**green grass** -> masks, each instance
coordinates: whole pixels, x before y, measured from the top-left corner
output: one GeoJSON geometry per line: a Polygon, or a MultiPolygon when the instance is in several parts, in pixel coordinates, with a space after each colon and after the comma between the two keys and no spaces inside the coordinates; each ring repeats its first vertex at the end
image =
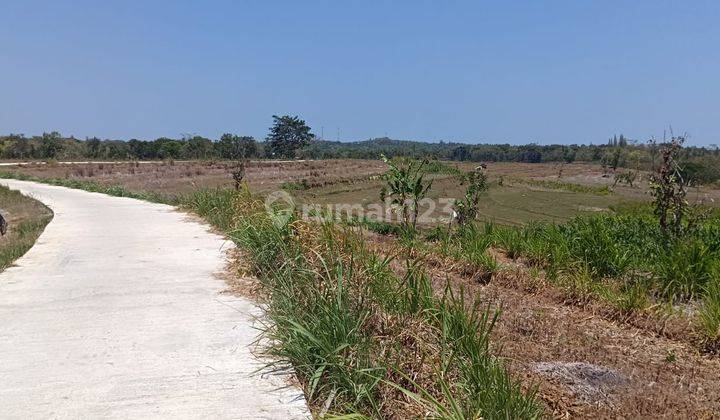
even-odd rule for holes
{"type": "Polygon", "coordinates": [[[424,167],[426,173],[435,174],[440,174],[451,175],[455,177],[461,177],[464,175],[464,171],[463,171],[456,166],[451,163],[437,160],[430,160],[424,167]]]}
{"type": "MultiPolygon", "coordinates": [[[[629,198],[620,194],[605,194],[593,192],[579,192],[560,189],[541,189],[523,184],[508,184],[500,186],[493,182],[487,194],[480,202],[478,219],[483,222],[491,222],[504,225],[521,226],[529,222],[542,221],[553,223],[563,223],[576,216],[584,216],[609,211],[610,206],[617,206],[629,198]]],[[[372,203],[380,203],[379,192],[383,182],[375,180],[368,180],[349,184],[312,187],[306,190],[293,189],[292,194],[299,203],[314,204],[359,204],[365,207],[372,203]]],[[[439,173],[430,175],[434,183],[427,196],[432,199],[463,197],[467,185],[460,185],[455,175],[439,173]]],[[[435,217],[448,217],[452,214],[446,211],[444,204],[438,203],[431,215],[435,217]]],[[[429,229],[435,226],[422,226],[429,229]]]]}
{"type": "Polygon", "coordinates": [[[606,185],[599,186],[593,185],[587,185],[551,180],[541,180],[524,178],[522,179],[513,179],[512,182],[549,189],[561,190],[579,193],[583,193],[601,195],[609,195],[613,193],[612,189],[606,185]]]}
{"type": "Polygon", "coordinates": [[[708,284],[705,291],[699,313],[699,327],[711,346],[720,347],[720,271],[716,270],[714,277],[708,284]]]}
{"type": "Polygon", "coordinates": [[[311,187],[310,186],[307,181],[307,180],[304,179],[299,182],[284,182],[280,184],[280,188],[287,191],[302,191],[307,190],[311,187]]]}
{"type": "Polygon", "coordinates": [[[547,278],[562,290],[569,301],[584,305],[593,300],[603,300],[619,314],[625,316],[643,311],[658,304],[688,303],[700,307],[699,332],[709,340],[716,340],[720,323],[720,288],[717,284],[720,271],[720,218],[716,213],[680,239],[663,234],[647,206],[618,206],[616,214],[599,214],[587,217],[576,217],[562,224],[537,222],[518,227],[486,223],[484,228],[476,227],[449,231],[443,228],[435,228],[425,235],[429,250],[452,258],[457,261],[474,262],[477,267],[484,266],[487,272],[499,269],[486,252],[489,246],[500,248],[512,259],[520,258],[532,268],[544,270],[547,278]]]}
{"type": "Polygon", "coordinates": [[[395,416],[454,418],[536,418],[543,414],[541,406],[535,399],[534,392],[524,393],[519,383],[510,377],[501,362],[492,355],[489,335],[499,314],[490,308],[467,304],[462,293],[453,293],[449,288],[439,295],[434,292],[421,264],[411,259],[405,261],[404,275],[398,275],[389,268],[391,260],[368,251],[359,233],[339,225],[313,223],[295,219],[281,225],[272,224],[261,202],[245,191],[205,190],[187,199],[184,204],[226,231],[247,254],[267,296],[267,313],[271,321],[264,332],[274,344],[268,351],[280,361],[294,366],[312,407],[329,406],[332,414],[353,414],[381,418],[395,416]]]}

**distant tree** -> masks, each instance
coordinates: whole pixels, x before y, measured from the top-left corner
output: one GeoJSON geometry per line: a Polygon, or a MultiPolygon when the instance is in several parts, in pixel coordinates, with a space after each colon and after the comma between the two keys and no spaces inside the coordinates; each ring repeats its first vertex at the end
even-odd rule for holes
{"type": "Polygon", "coordinates": [[[187,139],[186,154],[188,158],[193,159],[206,159],[212,157],[214,150],[213,145],[211,140],[200,136],[195,135],[187,139]]]}
{"type": "Polygon", "coordinates": [[[624,152],[621,148],[617,147],[611,152],[606,153],[603,157],[601,162],[604,167],[609,167],[615,172],[619,166],[623,166],[626,162],[626,157],[624,152]]]}
{"type": "Polygon", "coordinates": [[[575,161],[576,157],[576,151],[573,149],[569,147],[564,147],[563,150],[563,161],[566,163],[572,163],[575,161]]]}
{"type": "Polygon", "coordinates": [[[128,141],[128,153],[130,158],[139,159],[151,159],[156,157],[152,150],[151,143],[146,141],[141,141],[136,139],[132,139],[128,141]]]}
{"type": "Polygon", "coordinates": [[[176,159],[181,157],[183,150],[183,143],[180,141],[168,138],[163,137],[155,140],[153,146],[156,150],[156,157],[163,159],[176,159]]]}
{"type": "Polygon", "coordinates": [[[452,154],[451,156],[452,160],[460,161],[464,161],[472,159],[471,158],[471,154],[467,146],[461,146],[454,149],[453,148],[452,154]]]}
{"type": "Polygon", "coordinates": [[[623,134],[621,134],[618,140],[618,141],[617,145],[620,147],[626,147],[628,144],[627,139],[625,138],[623,134]]]}
{"type": "Polygon", "coordinates": [[[94,158],[98,158],[100,154],[101,140],[96,137],[86,139],[85,144],[87,157],[94,158]]]}
{"type": "Polygon", "coordinates": [[[63,148],[62,137],[58,132],[54,131],[50,133],[43,133],[43,134],[40,140],[41,141],[40,152],[42,157],[49,159],[54,159],[58,157],[63,148]]]}
{"type": "Polygon", "coordinates": [[[10,157],[20,159],[24,159],[28,158],[32,155],[33,151],[32,145],[28,139],[23,135],[10,135],[9,137],[11,144],[9,153],[10,157]]]}
{"type": "Polygon", "coordinates": [[[219,156],[224,159],[228,159],[232,160],[241,159],[257,156],[257,143],[253,137],[249,136],[240,136],[228,133],[222,135],[216,146],[219,156]]]}
{"type": "Polygon", "coordinates": [[[279,116],[273,115],[274,122],[267,138],[269,156],[274,157],[294,158],[298,149],[308,146],[315,137],[311,132],[311,128],[302,120],[296,116],[279,116]]]}

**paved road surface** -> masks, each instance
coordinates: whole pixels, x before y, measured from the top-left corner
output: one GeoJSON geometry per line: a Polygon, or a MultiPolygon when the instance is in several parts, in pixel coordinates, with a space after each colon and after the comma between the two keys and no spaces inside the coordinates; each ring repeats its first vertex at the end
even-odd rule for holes
{"type": "Polygon", "coordinates": [[[169,206],[21,181],[0,180],[2,184],[37,198],[52,208],[56,215],[34,247],[13,266],[0,274],[0,418],[214,418],[299,418],[309,416],[301,392],[280,375],[253,373],[264,364],[251,355],[251,344],[257,336],[252,320],[257,311],[249,301],[219,294],[226,285],[212,274],[224,269],[224,252],[231,244],[169,206]]]}

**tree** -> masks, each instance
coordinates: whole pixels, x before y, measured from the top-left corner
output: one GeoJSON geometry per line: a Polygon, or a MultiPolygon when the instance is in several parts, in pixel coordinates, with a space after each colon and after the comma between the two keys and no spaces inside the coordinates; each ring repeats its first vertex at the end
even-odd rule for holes
{"type": "Polygon", "coordinates": [[[21,159],[25,159],[31,156],[33,150],[29,140],[23,135],[10,135],[9,138],[11,142],[10,151],[10,157],[21,159]]]}
{"type": "Polygon", "coordinates": [[[57,132],[54,131],[50,133],[43,133],[41,138],[41,142],[40,151],[43,158],[51,159],[55,159],[63,149],[62,136],[57,132]]]}
{"type": "Polygon", "coordinates": [[[461,146],[454,149],[453,150],[451,156],[452,160],[460,161],[464,161],[472,159],[471,158],[471,154],[468,148],[469,147],[461,146]]]}
{"type": "Polygon", "coordinates": [[[200,136],[195,135],[191,137],[187,140],[187,144],[186,151],[188,157],[192,159],[206,159],[213,155],[213,145],[211,140],[200,136]]]}
{"type": "Polygon", "coordinates": [[[234,160],[252,157],[257,155],[257,143],[253,137],[249,136],[240,136],[228,133],[224,133],[216,145],[219,156],[224,159],[234,160]]]}
{"type": "Polygon", "coordinates": [[[85,143],[87,156],[91,158],[98,158],[100,154],[101,139],[94,137],[86,140],[85,143]]]}
{"type": "Polygon", "coordinates": [[[569,164],[574,162],[576,158],[576,151],[573,149],[569,147],[563,147],[563,160],[564,162],[569,164]]]}
{"type": "Polygon", "coordinates": [[[162,159],[176,159],[180,157],[183,150],[183,143],[179,141],[168,138],[162,137],[157,139],[153,142],[153,146],[156,151],[156,156],[162,159]]]}
{"type": "Polygon", "coordinates": [[[148,159],[155,158],[156,156],[152,148],[152,144],[151,142],[136,140],[138,139],[132,139],[128,141],[128,149],[129,157],[136,159],[148,159]]]}
{"type": "Polygon", "coordinates": [[[308,146],[315,137],[311,132],[311,128],[302,120],[295,116],[280,116],[273,115],[274,122],[266,139],[268,142],[268,155],[272,157],[294,158],[298,149],[308,146]]]}

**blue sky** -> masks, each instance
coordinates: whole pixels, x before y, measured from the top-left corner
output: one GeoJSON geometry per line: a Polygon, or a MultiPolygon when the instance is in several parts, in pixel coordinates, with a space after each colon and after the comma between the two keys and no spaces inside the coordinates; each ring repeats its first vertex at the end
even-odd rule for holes
{"type": "Polygon", "coordinates": [[[3,1],[0,5],[0,132],[35,134],[55,129],[67,135],[149,139],[195,133],[215,138],[225,131],[264,137],[273,114],[298,114],[328,139],[353,140],[384,136],[405,139],[505,143],[601,143],[614,133],[642,140],[661,135],[668,126],[691,134],[691,144],[720,144],[720,2],[714,1],[409,1],[380,2],[366,1],[126,1],[3,1]]]}

